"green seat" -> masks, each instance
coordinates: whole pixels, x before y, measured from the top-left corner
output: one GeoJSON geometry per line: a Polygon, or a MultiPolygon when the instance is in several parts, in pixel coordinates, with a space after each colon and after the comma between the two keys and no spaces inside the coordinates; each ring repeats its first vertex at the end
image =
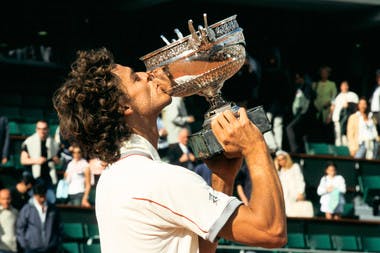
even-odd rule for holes
{"type": "Polygon", "coordinates": [[[362,237],[362,241],[363,249],[365,252],[380,252],[380,237],[362,237]]]}
{"type": "Polygon", "coordinates": [[[335,250],[344,251],[356,251],[360,250],[356,236],[350,235],[333,235],[332,238],[333,243],[334,247],[335,250]]]}
{"type": "Polygon", "coordinates": [[[349,150],[347,146],[334,146],[335,154],[335,155],[340,156],[350,156],[350,154],[349,150]]]}
{"type": "Polygon", "coordinates": [[[20,127],[18,123],[14,121],[9,121],[8,124],[9,134],[12,135],[20,135],[21,133],[20,127]]]}
{"type": "Polygon", "coordinates": [[[307,248],[306,241],[305,243],[305,238],[303,233],[288,233],[288,241],[286,247],[289,248],[307,248]]]}
{"type": "Polygon", "coordinates": [[[65,242],[74,242],[72,241],[83,242],[85,239],[85,237],[82,223],[76,222],[72,222],[74,223],[64,223],[63,226],[63,237],[65,242]]]}
{"type": "Polygon", "coordinates": [[[36,131],[36,122],[34,123],[22,123],[20,124],[20,128],[22,135],[29,136],[35,133],[36,131]]]}
{"type": "Polygon", "coordinates": [[[64,242],[62,245],[62,252],[65,253],[81,253],[80,246],[78,243],[74,242],[64,242]]]}
{"type": "Polygon", "coordinates": [[[305,145],[306,152],[307,154],[316,155],[334,155],[335,153],[334,148],[332,145],[325,143],[310,142],[306,142],[305,145]]]}
{"type": "Polygon", "coordinates": [[[101,253],[100,244],[98,243],[94,244],[88,245],[87,244],[83,245],[83,249],[84,253],[101,253]]]}
{"type": "Polygon", "coordinates": [[[100,238],[99,237],[99,232],[98,225],[94,223],[86,223],[85,225],[84,223],[85,235],[87,239],[87,244],[92,244],[95,242],[99,242],[100,238]]]}
{"type": "Polygon", "coordinates": [[[378,195],[380,196],[380,175],[364,175],[359,177],[359,182],[363,193],[363,197],[364,201],[370,204],[371,204],[373,196],[378,195]]]}
{"type": "Polygon", "coordinates": [[[309,237],[309,246],[311,249],[330,250],[332,249],[330,234],[310,234],[309,237]]]}

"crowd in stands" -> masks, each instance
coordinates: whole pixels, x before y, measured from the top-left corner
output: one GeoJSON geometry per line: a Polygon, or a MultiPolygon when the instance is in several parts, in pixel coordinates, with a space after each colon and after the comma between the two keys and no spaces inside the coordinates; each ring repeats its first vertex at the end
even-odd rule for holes
{"type": "MultiPolygon", "coordinates": [[[[262,85],[265,89],[258,90],[258,97],[262,96],[263,105],[272,124],[272,130],[264,135],[268,148],[272,151],[274,162],[282,185],[285,201],[286,213],[288,217],[315,217],[313,203],[307,199],[305,191],[306,187],[301,165],[292,161],[291,153],[305,153],[305,141],[319,139],[314,134],[323,133],[326,142],[330,141],[337,146],[347,146],[353,158],[379,159],[380,89],[380,69],[376,73],[377,86],[369,100],[350,90],[349,81],[342,80],[339,93],[334,81],[329,80],[331,69],[326,66],[320,67],[320,80],[313,82],[306,73],[298,72],[294,74],[294,85],[288,85],[287,74],[276,67],[276,62],[270,62],[270,66],[263,75],[262,85]],[[285,151],[283,137],[287,137],[289,150],[285,151]],[[288,109],[292,117],[288,120],[284,120],[288,109]]],[[[20,160],[24,168],[21,179],[16,184],[9,188],[0,187],[0,229],[6,232],[0,236],[0,252],[55,252],[59,244],[61,229],[56,203],[92,208],[95,203],[89,198],[106,164],[96,158],[87,157],[79,146],[62,139],[58,126],[55,136],[49,136],[49,123],[40,119],[36,124],[36,132],[24,140],[21,146],[20,160]],[[37,221],[45,226],[33,226],[37,221]]],[[[191,124],[196,120],[194,116],[188,114],[183,98],[176,97],[162,112],[157,122],[159,133],[158,150],[162,160],[189,169],[200,175],[211,186],[211,172],[203,162],[196,159],[188,143],[188,138],[191,133],[191,124]]],[[[316,193],[320,196],[320,210],[327,219],[338,219],[342,215],[346,189],[345,179],[337,173],[336,164],[327,163],[316,193]]],[[[248,171],[244,163],[236,178],[234,194],[246,205],[251,195],[252,187],[248,171]]],[[[7,164],[10,141],[6,117],[0,117],[0,140],[1,164],[7,164]]],[[[256,102],[245,101],[244,105],[251,105],[256,102]]]]}

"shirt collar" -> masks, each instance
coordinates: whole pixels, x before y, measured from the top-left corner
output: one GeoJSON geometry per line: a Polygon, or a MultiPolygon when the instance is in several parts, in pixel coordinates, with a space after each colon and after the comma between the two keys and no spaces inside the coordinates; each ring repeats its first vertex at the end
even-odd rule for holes
{"type": "Polygon", "coordinates": [[[161,160],[159,155],[157,151],[150,142],[143,137],[139,135],[135,134],[131,134],[130,138],[126,141],[123,142],[119,152],[122,154],[128,152],[126,151],[136,150],[147,154],[151,156],[153,160],[161,160]]]}

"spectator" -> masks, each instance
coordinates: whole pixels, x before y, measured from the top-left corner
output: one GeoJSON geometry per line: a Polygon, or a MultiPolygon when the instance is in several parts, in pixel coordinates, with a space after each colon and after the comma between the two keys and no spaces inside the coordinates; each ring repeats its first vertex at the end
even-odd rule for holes
{"type": "Polygon", "coordinates": [[[328,162],[325,171],[325,175],[321,178],[320,183],[317,189],[317,193],[320,197],[321,208],[320,206],[321,212],[325,213],[325,217],[328,219],[339,219],[344,209],[345,200],[344,195],[346,191],[345,179],[340,175],[337,174],[336,166],[333,162],[328,162]]]}
{"type": "Polygon", "coordinates": [[[54,137],[55,142],[57,143],[59,147],[58,156],[60,157],[61,163],[61,168],[62,170],[66,170],[67,166],[68,163],[72,160],[71,145],[69,141],[64,139],[62,135],[60,130],[60,126],[59,125],[56,129],[54,137]]]}
{"type": "Polygon", "coordinates": [[[102,161],[98,158],[90,158],[88,162],[89,162],[89,166],[91,174],[91,185],[92,187],[96,187],[98,181],[100,177],[100,176],[107,165],[106,163],[102,161]]]}
{"type": "Polygon", "coordinates": [[[371,105],[370,111],[371,111],[373,115],[376,120],[377,131],[380,132],[380,70],[379,68],[376,72],[376,87],[372,94],[370,101],[371,105]]]}
{"type": "Polygon", "coordinates": [[[22,174],[21,180],[13,187],[10,189],[11,195],[11,205],[19,211],[29,200],[31,195],[31,191],[34,181],[34,179],[30,172],[24,171],[22,174]]]}
{"type": "Polygon", "coordinates": [[[332,115],[332,119],[334,123],[335,141],[335,145],[338,146],[345,145],[346,147],[348,143],[347,140],[346,132],[347,126],[347,121],[349,116],[356,111],[359,98],[357,94],[349,90],[349,86],[348,81],[342,81],[340,85],[340,93],[336,97],[333,102],[331,106],[332,115]]]}
{"type": "Polygon", "coordinates": [[[87,160],[83,158],[81,149],[78,145],[74,144],[72,146],[72,153],[73,159],[68,163],[67,168],[64,174],[64,178],[68,183],[68,204],[77,206],[92,207],[88,200],[91,187],[91,172],[87,160]]]}
{"type": "Polygon", "coordinates": [[[17,252],[17,248],[16,233],[15,229],[16,221],[18,215],[18,211],[11,205],[11,194],[9,189],[2,189],[0,192],[0,232],[1,230],[0,237],[0,253],[13,253],[17,252]]]}
{"type": "Polygon", "coordinates": [[[167,141],[168,136],[168,132],[164,125],[161,114],[157,119],[157,126],[159,137],[157,149],[160,156],[162,160],[167,160],[167,154],[169,146],[168,139],[167,141]]]}
{"type": "Polygon", "coordinates": [[[252,190],[252,185],[250,175],[247,167],[245,162],[243,162],[243,164],[236,177],[235,182],[236,193],[234,194],[245,204],[243,205],[248,205],[252,190]]]}
{"type": "Polygon", "coordinates": [[[289,145],[291,152],[295,152],[299,153],[304,152],[304,138],[307,132],[308,114],[310,102],[312,98],[312,92],[310,83],[306,81],[306,75],[301,72],[295,74],[296,93],[295,94],[292,105],[292,110],[293,118],[290,123],[286,127],[286,129],[289,145]]]}
{"type": "Polygon", "coordinates": [[[187,128],[191,133],[190,123],[193,123],[195,121],[194,116],[188,115],[187,111],[186,106],[182,97],[172,97],[172,102],[162,110],[162,116],[163,124],[166,129],[168,133],[167,138],[168,143],[171,144],[177,143],[178,139],[178,135],[182,128],[187,128]]]}
{"type": "Polygon", "coordinates": [[[262,74],[262,79],[259,88],[259,96],[266,112],[268,119],[272,124],[273,127],[271,131],[265,133],[264,137],[269,148],[273,152],[277,150],[282,149],[284,121],[285,116],[289,113],[293,95],[292,94],[291,84],[288,70],[282,67],[279,49],[278,48],[272,50],[265,59],[262,74]]]}
{"type": "Polygon", "coordinates": [[[42,178],[38,178],[33,186],[33,196],[30,200],[21,210],[18,217],[16,225],[17,240],[24,251],[24,253],[56,253],[61,242],[62,227],[59,213],[54,204],[48,202],[46,197],[47,189],[47,185],[42,178]]]}
{"type": "Polygon", "coordinates": [[[206,163],[203,162],[195,166],[194,172],[201,176],[206,182],[209,186],[212,186],[212,172],[208,167],[206,164],[206,163]]]}
{"type": "Polygon", "coordinates": [[[320,81],[313,83],[313,89],[315,92],[314,106],[316,110],[316,119],[320,126],[316,126],[319,131],[316,138],[321,142],[325,142],[332,143],[334,138],[334,132],[331,122],[332,118],[332,114],[330,108],[333,100],[337,94],[337,90],[335,82],[329,80],[331,72],[331,68],[327,66],[320,67],[320,81]]]}
{"type": "Polygon", "coordinates": [[[358,108],[357,112],[349,116],[347,126],[347,131],[348,145],[350,152],[350,154],[356,158],[376,159],[378,156],[378,141],[379,137],[376,128],[375,121],[373,118],[372,113],[368,112],[367,100],[363,97],[359,99],[358,108]]]}
{"type": "Polygon", "coordinates": [[[194,170],[195,157],[192,151],[188,145],[188,140],[189,132],[187,128],[182,128],[177,137],[178,142],[174,144],[169,145],[168,155],[169,163],[187,168],[190,170],[194,170]]]}
{"type": "Polygon", "coordinates": [[[313,217],[314,215],[313,204],[309,201],[305,201],[305,183],[302,171],[298,163],[294,163],[288,153],[281,150],[276,152],[274,162],[279,175],[283,191],[285,203],[285,209],[287,217],[313,217]]]}
{"type": "Polygon", "coordinates": [[[50,202],[55,202],[55,195],[53,190],[53,186],[57,183],[57,178],[55,166],[59,164],[60,160],[58,157],[59,147],[55,140],[49,134],[49,127],[47,121],[39,120],[36,125],[36,133],[29,137],[22,143],[21,154],[21,164],[25,166],[27,170],[31,172],[34,178],[40,177],[44,179],[47,184],[49,190],[47,196],[50,202]]]}
{"type": "Polygon", "coordinates": [[[10,137],[8,123],[8,118],[4,116],[0,116],[0,150],[1,164],[3,165],[7,163],[8,161],[9,151],[10,141],[10,137]]]}

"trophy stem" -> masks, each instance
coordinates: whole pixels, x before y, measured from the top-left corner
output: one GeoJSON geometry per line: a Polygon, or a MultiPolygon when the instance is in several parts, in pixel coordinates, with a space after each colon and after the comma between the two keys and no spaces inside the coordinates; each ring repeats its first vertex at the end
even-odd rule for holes
{"type": "Polygon", "coordinates": [[[210,107],[208,111],[209,112],[221,107],[227,104],[227,103],[223,98],[220,92],[218,92],[213,96],[206,96],[206,99],[210,105],[210,107]]]}

